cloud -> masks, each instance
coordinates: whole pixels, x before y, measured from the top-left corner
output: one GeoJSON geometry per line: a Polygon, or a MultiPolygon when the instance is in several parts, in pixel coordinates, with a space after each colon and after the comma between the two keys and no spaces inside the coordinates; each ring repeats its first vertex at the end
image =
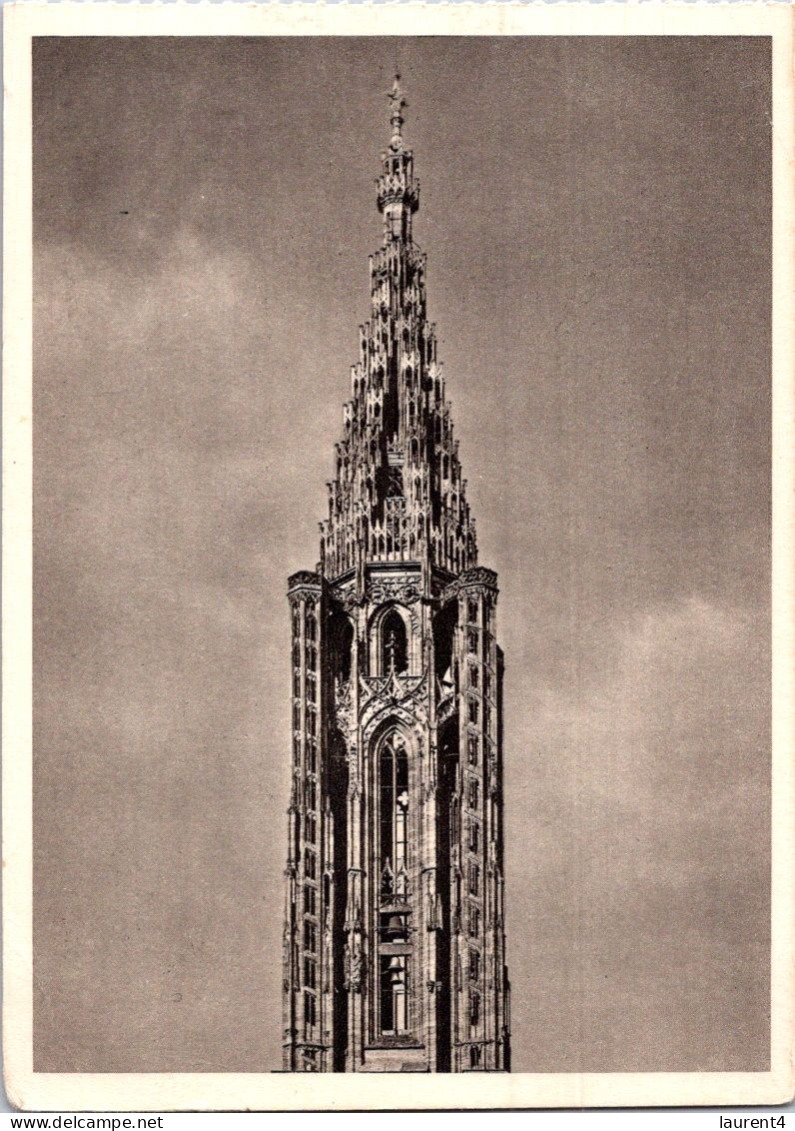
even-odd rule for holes
{"type": "Polygon", "coordinates": [[[567,1048],[569,1069],[627,1071],[626,1048],[634,1048],[636,1070],[737,1069],[752,1057],[760,1068],[766,1057],[765,1005],[766,993],[769,808],[769,704],[765,636],[757,615],[742,607],[719,607],[697,594],[636,615],[615,629],[613,646],[600,652],[600,664],[581,663],[569,687],[543,688],[524,713],[513,709],[525,745],[519,747],[508,723],[508,795],[510,807],[521,806],[524,823],[509,842],[509,882],[512,931],[524,935],[525,961],[512,969],[518,993],[532,1003],[522,1018],[523,1046],[540,1055],[535,1035],[551,1023],[556,1030],[556,1062],[561,1047],[567,1048]],[[720,1049],[698,1051],[696,1017],[711,1014],[725,1036],[720,1049]],[[555,999],[566,999],[570,1013],[553,1023],[555,999]],[[624,1059],[611,1062],[610,1030],[624,1059]]]}

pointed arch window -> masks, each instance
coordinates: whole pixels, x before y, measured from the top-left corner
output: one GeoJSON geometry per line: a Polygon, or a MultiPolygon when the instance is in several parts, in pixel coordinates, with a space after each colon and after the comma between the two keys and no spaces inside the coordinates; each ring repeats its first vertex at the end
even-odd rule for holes
{"type": "Polygon", "coordinates": [[[381,672],[385,675],[393,673],[401,674],[406,672],[408,665],[408,644],[406,626],[400,614],[393,608],[384,617],[381,623],[380,641],[381,655],[381,672]]]}

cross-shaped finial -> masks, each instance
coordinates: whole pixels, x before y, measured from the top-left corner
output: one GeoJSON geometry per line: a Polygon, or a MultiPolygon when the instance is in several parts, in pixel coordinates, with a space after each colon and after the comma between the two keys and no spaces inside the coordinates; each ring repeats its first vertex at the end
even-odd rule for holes
{"type": "Polygon", "coordinates": [[[407,104],[400,86],[400,74],[396,73],[394,79],[392,88],[388,96],[393,106],[393,112],[397,110],[398,114],[407,104]]]}

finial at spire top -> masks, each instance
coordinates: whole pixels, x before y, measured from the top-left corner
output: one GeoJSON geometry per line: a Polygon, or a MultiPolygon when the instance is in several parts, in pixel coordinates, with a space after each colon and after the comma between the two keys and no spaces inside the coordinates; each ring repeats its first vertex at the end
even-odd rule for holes
{"type": "Polygon", "coordinates": [[[390,146],[395,149],[401,149],[403,145],[401,131],[404,122],[403,111],[408,105],[402,91],[400,84],[400,74],[396,71],[391,91],[388,96],[391,104],[390,120],[393,130],[390,146]]]}

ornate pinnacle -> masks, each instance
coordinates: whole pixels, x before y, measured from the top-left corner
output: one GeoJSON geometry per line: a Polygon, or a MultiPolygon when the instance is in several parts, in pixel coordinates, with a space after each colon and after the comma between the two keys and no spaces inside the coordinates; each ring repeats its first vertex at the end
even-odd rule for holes
{"type": "Polygon", "coordinates": [[[393,129],[393,133],[390,144],[393,149],[398,150],[402,148],[402,142],[401,129],[404,122],[402,111],[408,106],[400,86],[400,74],[396,73],[391,91],[388,96],[391,104],[390,121],[393,129]]]}

